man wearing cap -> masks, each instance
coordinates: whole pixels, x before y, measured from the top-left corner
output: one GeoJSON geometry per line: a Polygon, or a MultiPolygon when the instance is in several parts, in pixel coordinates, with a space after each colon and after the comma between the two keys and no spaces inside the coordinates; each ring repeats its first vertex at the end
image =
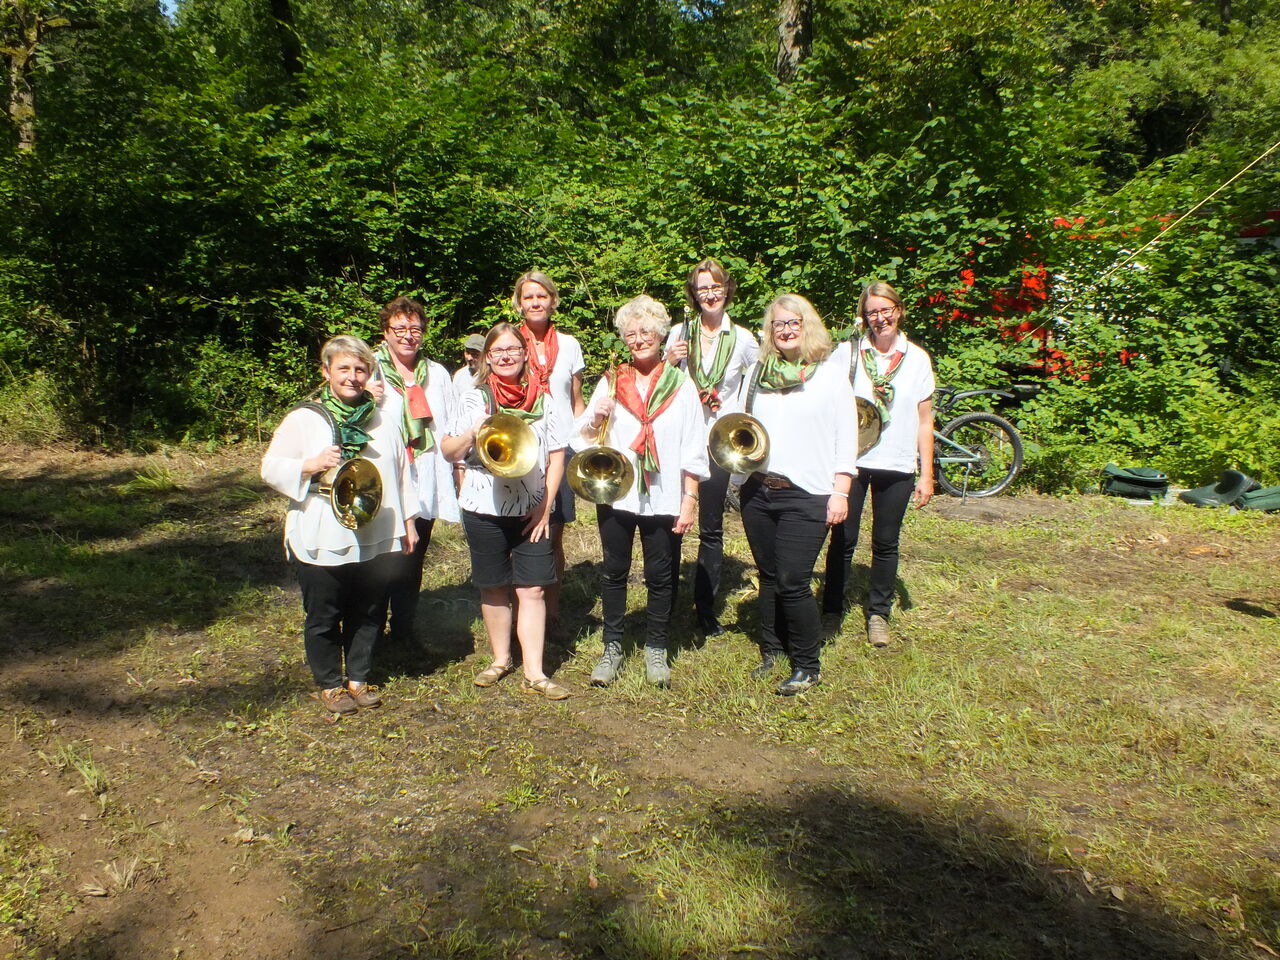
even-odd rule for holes
{"type": "Polygon", "coordinates": [[[464,352],[465,365],[457,370],[453,376],[455,394],[459,397],[473,386],[473,379],[479,359],[484,347],[485,337],[480,334],[474,333],[468,336],[464,344],[464,352]]]}

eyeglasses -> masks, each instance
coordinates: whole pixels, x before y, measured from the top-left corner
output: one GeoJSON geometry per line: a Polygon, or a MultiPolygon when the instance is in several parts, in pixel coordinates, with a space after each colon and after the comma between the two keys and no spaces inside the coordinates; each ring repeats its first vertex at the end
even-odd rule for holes
{"type": "Polygon", "coordinates": [[[726,289],[724,285],[718,284],[708,286],[702,286],[695,288],[695,294],[700,297],[715,295],[720,295],[724,294],[726,289]]]}
{"type": "Polygon", "coordinates": [[[772,321],[772,328],[776,331],[788,330],[797,331],[802,327],[803,323],[802,318],[791,318],[787,319],[776,319],[772,321]]]}
{"type": "Polygon", "coordinates": [[[633,330],[623,333],[623,340],[626,342],[652,342],[658,339],[658,334],[650,330],[633,330]]]}
{"type": "Polygon", "coordinates": [[[512,346],[514,347],[495,348],[491,348],[488,354],[492,357],[519,357],[525,353],[525,348],[520,346],[512,346]]]}
{"type": "Polygon", "coordinates": [[[416,326],[400,326],[388,328],[390,332],[400,339],[409,339],[422,337],[424,333],[424,328],[416,326]]]}
{"type": "Polygon", "coordinates": [[[881,319],[890,320],[894,318],[898,313],[898,308],[896,305],[889,308],[865,312],[864,317],[870,321],[877,321],[881,319]]]}

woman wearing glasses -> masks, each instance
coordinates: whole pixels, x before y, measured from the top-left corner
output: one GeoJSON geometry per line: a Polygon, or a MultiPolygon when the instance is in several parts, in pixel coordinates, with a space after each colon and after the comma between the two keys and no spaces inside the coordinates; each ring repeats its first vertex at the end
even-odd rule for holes
{"type": "MultiPolygon", "coordinates": [[[[380,310],[383,341],[375,353],[379,375],[389,388],[378,389],[383,416],[398,426],[405,446],[418,503],[417,544],[390,585],[388,637],[393,645],[407,649],[415,645],[414,628],[425,555],[436,519],[458,523],[459,515],[450,465],[439,452],[442,435],[452,428],[455,399],[451,378],[443,366],[429,359],[422,350],[426,319],[423,307],[410,297],[396,297],[380,310]]],[[[386,603],[382,620],[386,623],[386,603]]]]}
{"type": "Polygon", "coordinates": [[[745,378],[737,405],[760,421],[769,437],[769,453],[761,467],[747,478],[741,492],[743,526],[758,570],[762,660],[752,676],[767,678],[785,653],[793,671],[775,692],[786,697],[801,693],[820,683],[821,618],[809,583],[828,529],[845,521],[857,447],[857,423],[848,413],[855,403],[847,369],[831,361],[832,341],[813,305],[803,297],[783,294],[767,307],[763,322],[761,358],[745,378]]]}
{"type": "Polygon", "coordinates": [[[557,580],[550,538],[554,493],[563,477],[565,440],[568,427],[528,373],[525,342],[518,327],[500,321],[488,333],[477,369],[476,386],[461,397],[453,435],[444,439],[442,452],[452,462],[464,461],[465,471],[458,499],[470,551],[473,580],[480,592],[482,614],[493,657],[492,664],[473,679],[477,687],[492,687],[515,669],[511,646],[514,592],[515,632],[521,648],[524,676],[522,690],[557,701],[570,697],[569,692],[544,674],[543,661],[546,626],[545,589],[557,580]],[[466,457],[475,445],[477,432],[487,417],[500,412],[520,418],[534,431],[538,450],[531,470],[520,478],[495,477],[476,457],[466,457]]]}
{"type": "MultiPolygon", "coordinates": [[[[558,288],[544,272],[534,270],[521,275],[515,283],[511,306],[521,318],[520,332],[525,345],[529,380],[534,389],[545,396],[566,429],[584,409],[582,379],[585,363],[580,345],[574,337],[558,330],[551,318],[559,303],[558,288]]],[[[560,580],[564,570],[563,535],[564,525],[576,519],[575,500],[566,482],[551,490],[555,501],[551,522],[551,537],[556,569],[556,580],[545,589],[548,621],[555,625],[559,619],[560,580]]]]}
{"type": "Polygon", "coordinates": [[[645,653],[646,680],[661,687],[669,684],[668,635],[682,536],[693,525],[701,482],[707,475],[706,436],[697,388],[682,371],[662,359],[663,341],[671,326],[665,306],[642,294],[619,308],[615,324],[632,357],[615,371],[612,389],[608,377],[600,379],[585,413],[575,422],[576,433],[586,444],[599,443],[622,451],[632,463],[636,483],[615,503],[596,506],[603,556],[601,588],[604,650],[590,677],[594,685],[607,686],[613,682],[623,662],[622,640],[628,578],[636,533],[640,535],[647,599],[645,653]],[[607,435],[600,435],[606,419],[609,423],[607,435]]]}
{"type": "Polygon", "coordinates": [[[888,623],[898,569],[900,532],[910,499],[923,509],[934,493],[932,395],[936,386],[929,354],[908,340],[899,328],[906,315],[903,302],[895,288],[881,281],[867,285],[860,297],[858,311],[866,333],[860,340],[841,345],[836,354],[841,366],[853,371],[855,394],[875,404],[882,418],[880,440],[858,459],[846,523],[834,528],[827,554],[824,613],[843,615],[844,586],[851,571],[864,501],[870,490],[872,513],[872,557],[867,612],[867,638],[872,647],[886,647],[890,642],[888,623]]]}
{"type": "MultiPolygon", "coordinates": [[[[760,350],[755,336],[732,322],[726,311],[737,286],[720,262],[707,258],[693,267],[684,286],[689,307],[697,312],[698,320],[673,329],[666,343],[666,359],[687,372],[698,390],[706,433],[710,433],[720,415],[724,401],[736,395],[746,369],[756,360],[760,350]]],[[[723,515],[730,474],[716,463],[709,461],[709,478],[701,484],[698,512],[699,541],[694,588],[694,604],[698,627],[706,638],[724,633],[715,610],[723,558],[723,515]]]]}

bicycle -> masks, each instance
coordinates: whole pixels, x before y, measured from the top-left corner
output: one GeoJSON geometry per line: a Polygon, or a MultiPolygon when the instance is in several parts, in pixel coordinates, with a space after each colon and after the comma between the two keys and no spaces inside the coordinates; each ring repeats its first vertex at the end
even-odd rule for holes
{"type": "MultiPolygon", "coordinates": [[[[1009,488],[1021,470],[1023,461],[1023,443],[1017,428],[1003,417],[984,411],[961,413],[933,431],[935,480],[944,492],[961,498],[994,496],[1009,488]]],[[[991,388],[961,391],[953,387],[940,387],[935,394],[935,418],[946,418],[958,402],[980,396],[992,397],[997,405],[1015,404],[1039,391],[1039,386],[1018,384],[1006,389],[991,388]]]]}

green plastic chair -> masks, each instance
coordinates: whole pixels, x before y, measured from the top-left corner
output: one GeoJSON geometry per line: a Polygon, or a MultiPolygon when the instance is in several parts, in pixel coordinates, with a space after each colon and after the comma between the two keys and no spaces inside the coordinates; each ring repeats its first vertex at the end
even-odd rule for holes
{"type": "Polygon", "coordinates": [[[1242,510],[1260,510],[1270,512],[1280,511],[1280,485],[1256,489],[1243,493],[1234,504],[1242,510]]]}
{"type": "Polygon", "coordinates": [[[1228,469],[1223,471],[1218,482],[1183,492],[1178,495],[1179,499],[1194,506],[1207,507],[1219,507],[1235,503],[1244,494],[1258,489],[1261,484],[1239,471],[1228,469]]]}

